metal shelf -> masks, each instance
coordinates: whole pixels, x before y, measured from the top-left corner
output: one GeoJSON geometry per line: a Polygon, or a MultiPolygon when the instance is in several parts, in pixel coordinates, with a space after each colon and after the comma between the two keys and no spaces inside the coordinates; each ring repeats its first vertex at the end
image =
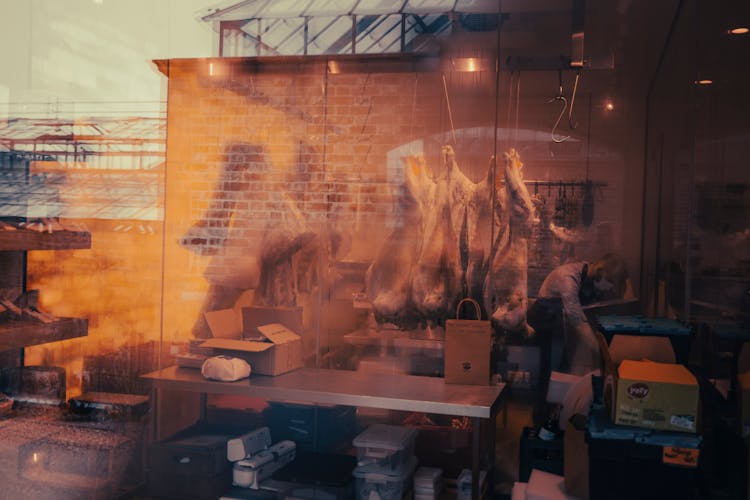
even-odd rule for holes
{"type": "Polygon", "coordinates": [[[50,232],[33,230],[20,228],[13,230],[0,230],[0,251],[52,250],[79,249],[87,249],[91,248],[91,233],[82,231],[57,230],[50,232]]]}
{"type": "Polygon", "coordinates": [[[87,336],[88,320],[77,318],[59,318],[51,323],[43,323],[33,320],[7,320],[0,323],[0,352],[36,345],[87,336]]]}

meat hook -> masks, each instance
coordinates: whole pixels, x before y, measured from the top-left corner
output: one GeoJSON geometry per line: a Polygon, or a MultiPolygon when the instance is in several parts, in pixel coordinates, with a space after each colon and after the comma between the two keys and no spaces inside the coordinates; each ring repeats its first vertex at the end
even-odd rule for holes
{"type": "Polygon", "coordinates": [[[553,126],[551,133],[552,140],[556,143],[560,143],[565,141],[571,137],[569,136],[560,136],[556,135],[556,131],[561,119],[565,113],[567,106],[567,100],[563,94],[562,80],[561,71],[558,71],[559,88],[558,95],[548,100],[547,103],[549,103],[557,101],[562,102],[563,105],[557,118],[553,126]]]}

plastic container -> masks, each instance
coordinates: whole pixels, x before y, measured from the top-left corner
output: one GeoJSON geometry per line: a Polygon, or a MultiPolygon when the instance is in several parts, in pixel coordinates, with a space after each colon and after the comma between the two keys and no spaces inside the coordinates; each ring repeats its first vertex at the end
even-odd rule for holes
{"type": "Polygon", "coordinates": [[[270,421],[269,426],[273,440],[290,440],[295,442],[300,450],[308,451],[327,452],[335,449],[344,443],[348,446],[349,441],[355,433],[356,419],[356,408],[351,406],[335,405],[311,405],[288,402],[270,402],[270,421]]]}
{"type": "Polygon", "coordinates": [[[416,457],[411,456],[406,465],[399,474],[388,474],[380,472],[370,472],[360,467],[354,468],[353,475],[356,479],[356,498],[359,500],[372,500],[376,499],[385,500],[399,500],[411,493],[411,489],[414,473],[417,463],[416,457]]]}
{"type": "Polygon", "coordinates": [[[414,454],[414,447],[417,430],[409,427],[380,424],[373,424],[353,440],[353,445],[357,448],[358,466],[362,471],[375,472],[382,472],[388,474],[396,474],[401,472],[409,463],[414,454]]]}
{"type": "Polygon", "coordinates": [[[425,493],[431,492],[438,493],[442,490],[442,476],[443,472],[442,469],[433,467],[419,467],[414,474],[414,485],[415,491],[421,491],[425,493]]]}

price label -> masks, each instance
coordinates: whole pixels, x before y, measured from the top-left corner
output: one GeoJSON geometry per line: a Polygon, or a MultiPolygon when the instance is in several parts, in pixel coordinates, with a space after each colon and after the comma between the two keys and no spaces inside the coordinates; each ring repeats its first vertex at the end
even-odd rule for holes
{"type": "Polygon", "coordinates": [[[674,465],[692,468],[696,468],[698,464],[699,453],[699,449],[693,448],[683,448],[679,447],[665,446],[663,449],[662,459],[664,464],[674,465]]]}

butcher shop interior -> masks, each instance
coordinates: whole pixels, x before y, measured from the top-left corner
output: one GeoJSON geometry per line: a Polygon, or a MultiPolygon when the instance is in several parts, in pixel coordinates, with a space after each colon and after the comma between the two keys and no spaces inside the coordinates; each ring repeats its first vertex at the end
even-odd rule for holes
{"type": "Polygon", "coordinates": [[[0,177],[0,497],[38,499],[367,499],[747,499],[750,462],[750,127],[750,4],[745,0],[278,0],[36,0],[29,2],[0,1],[0,177]]]}

